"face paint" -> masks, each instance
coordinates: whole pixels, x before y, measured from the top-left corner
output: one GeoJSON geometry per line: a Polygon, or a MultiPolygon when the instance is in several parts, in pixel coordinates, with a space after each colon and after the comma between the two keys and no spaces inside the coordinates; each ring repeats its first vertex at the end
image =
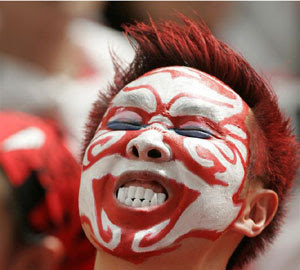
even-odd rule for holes
{"type": "Polygon", "coordinates": [[[206,239],[215,240],[235,221],[242,209],[243,203],[239,198],[245,179],[249,153],[249,137],[245,122],[249,108],[233,90],[214,78],[195,69],[184,67],[166,67],[149,72],[126,86],[112,101],[93,139],[87,148],[84,158],[79,200],[79,206],[82,223],[89,238],[94,244],[117,256],[137,263],[151,256],[176,248],[178,241],[186,237],[201,237],[206,239]]]}

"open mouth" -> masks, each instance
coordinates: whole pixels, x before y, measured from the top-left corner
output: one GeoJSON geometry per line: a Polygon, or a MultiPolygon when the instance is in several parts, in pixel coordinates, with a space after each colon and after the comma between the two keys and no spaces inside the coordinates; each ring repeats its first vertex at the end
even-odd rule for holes
{"type": "MultiPolygon", "coordinates": [[[[99,234],[104,242],[113,245],[114,241],[120,237],[121,245],[113,251],[123,253],[122,249],[132,251],[132,246],[148,247],[162,239],[170,232],[185,210],[188,207],[197,199],[200,193],[189,188],[175,178],[167,177],[168,173],[163,169],[153,169],[150,171],[144,171],[150,167],[140,170],[133,170],[128,166],[123,168],[123,172],[118,175],[109,174],[105,175],[100,178],[94,178],[92,181],[93,194],[95,199],[95,209],[99,234]]],[[[132,254],[136,255],[134,250],[132,254]]]]}
{"type": "Polygon", "coordinates": [[[163,183],[166,180],[162,176],[149,172],[129,172],[131,173],[126,173],[120,176],[119,183],[116,192],[116,197],[119,202],[124,205],[128,207],[139,208],[162,205],[168,200],[169,196],[168,192],[163,183]]]}

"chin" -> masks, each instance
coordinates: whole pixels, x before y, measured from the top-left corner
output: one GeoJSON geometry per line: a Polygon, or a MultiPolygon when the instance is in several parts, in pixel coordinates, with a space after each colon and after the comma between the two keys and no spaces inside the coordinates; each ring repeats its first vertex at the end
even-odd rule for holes
{"type": "MultiPolygon", "coordinates": [[[[114,166],[110,166],[110,172],[102,172],[103,176],[96,177],[88,170],[83,173],[82,185],[80,191],[80,205],[81,221],[88,237],[96,248],[100,248],[113,255],[134,263],[140,263],[150,257],[175,250],[179,247],[182,240],[189,237],[194,237],[212,240],[216,240],[221,233],[216,230],[198,229],[189,226],[191,213],[197,206],[201,193],[188,187],[181,181],[169,175],[168,169],[161,165],[147,163],[147,167],[143,162],[131,162],[125,159],[117,162],[114,158],[114,166]],[[88,197],[87,194],[94,194],[88,197]]],[[[94,166],[93,171],[101,172],[103,167],[107,168],[108,164],[113,164],[111,159],[99,161],[99,168],[94,166]]]]}

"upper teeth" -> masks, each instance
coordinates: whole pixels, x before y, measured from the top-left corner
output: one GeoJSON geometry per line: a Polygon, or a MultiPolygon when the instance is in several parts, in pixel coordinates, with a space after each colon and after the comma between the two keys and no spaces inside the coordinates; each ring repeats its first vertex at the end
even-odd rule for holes
{"type": "Polygon", "coordinates": [[[146,189],[142,187],[131,186],[129,187],[120,187],[117,192],[117,199],[122,203],[127,205],[128,206],[139,207],[143,207],[159,205],[163,203],[166,199],[166,194],[162,193],[156,193],[152,190],[150,189],[146,189]]]}

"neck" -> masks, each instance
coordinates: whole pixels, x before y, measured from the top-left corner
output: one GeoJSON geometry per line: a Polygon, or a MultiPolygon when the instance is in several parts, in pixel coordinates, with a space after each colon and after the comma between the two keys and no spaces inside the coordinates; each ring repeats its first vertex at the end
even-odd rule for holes
{"type": "Polygon", "coordinates": [[[147,270],[156,269],[165,270],[169,269],[176,270],[184,269],[195,270],[225,270],[229,259],[232,253],[241,239],[241,237],[232,233],[224,235],[214,242],[197,238],[190,238],[182,241],[180,247],[173,251],[160,254],[160,255],[151,257],[139,264],[135,264],[111,255],[101,250],[97,250],[96,260],[94,270],[104,270],[108,269],[121,270],[147,270]]]}

